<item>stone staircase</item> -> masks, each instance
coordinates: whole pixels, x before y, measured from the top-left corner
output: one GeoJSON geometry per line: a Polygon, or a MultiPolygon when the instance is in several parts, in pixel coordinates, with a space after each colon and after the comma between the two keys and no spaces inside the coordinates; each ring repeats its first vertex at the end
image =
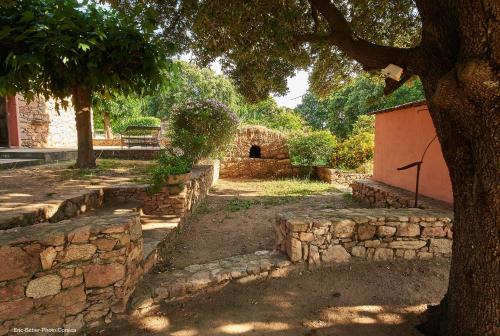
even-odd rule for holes
{"type": "Polygon", "coordinates": [[[62,161],[76,160],[77,154],[76,149],[37,149],[22,148],[18,149],[0,149],[0,169],[9,169],[18,168],[62,161]]]}

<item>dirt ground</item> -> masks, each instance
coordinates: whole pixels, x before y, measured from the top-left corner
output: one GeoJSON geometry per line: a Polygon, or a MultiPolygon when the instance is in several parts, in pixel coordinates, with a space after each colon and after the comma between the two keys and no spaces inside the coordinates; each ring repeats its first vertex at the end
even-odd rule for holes
{"type": "Polygon", "coordinates": [[[23,213],[43,206],[49,202],[56,202],[80,194],[82,190],[111,185],[137,183],[143,182],[152,161],[97,160],[98,168],[79,170],[70,168],[71,164],[67,162],[8,170],[0,170],[0,218],[3,216],[8,217],[18,213],[23,213]]]}
{"type": "Polygon", "coordinates": [[[446,292],[449,261],[440,259],[429,261],[406,261],[373,263],[367,262],[355,262],[309,271],[295,271],[285,277],[246,284],[231,283],[217,292],[201,295],[188,301],[164,304],[157,312],[140,319],[114,322],[95,335],[131,336],[135,335],[204,336],[222,335],[325,336],[413,336],[422,335],[413,327],[420,323],[427,304],[437,304],[446,292]]]}
{"type": "Polygon", "coordinates": [[[330,185],[318,182],[311,182],[296,180],[277,180],[273,181],[259,180],[219,180],[212,189],[208,197],[196,210],[193,216],[189,218],[184,230],[170,239],[167,268],[183,268],[189,265],[209,262],[213,260],[253,252],[264,249],[273,249],[275,242],[274,224],[277,213],[292,211],[300,211],[305,208],[332,208],[361,207],[358,203],[347,194],[340,192],[330,185]]]}

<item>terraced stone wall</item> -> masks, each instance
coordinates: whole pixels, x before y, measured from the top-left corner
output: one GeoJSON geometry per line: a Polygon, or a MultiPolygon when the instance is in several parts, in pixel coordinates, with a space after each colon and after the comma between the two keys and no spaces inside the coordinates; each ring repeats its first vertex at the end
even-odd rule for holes
{"type": "Polygon", "coordinates": [[[287,254],[292,262],[306,262],[310,264],[319,264],[325,262],[347,262],[354,258],[373,260],[390,260],[398,258],[409,259],[428,259],[440,256],[447,256],[451,255],[452,235],[452,213],[440,210],[404,209],[379,209],[332,209],[318,210],[307,213],[287,213],[279,214],[275,225],[278,248],[287,254]]]}
{"type": "Polygon", "coordinates": [[[55,223],[46,223],[2,231],[0,235],[0,313],[0,335],[23,333],[28,328],[33,328],[30,334],[43,334],[35,328],[53,328],[55,332],[63,333],[61,329],[75,332],[110,321],[113,315],[123,313],[129,297],[133,291],[142,273],[143,246],[140,220],[138,212],[122,209],[120,213],[104,214],[97,217],[84,216],[55,223]]]}
{"type": "Polygon", "coordinates": [[[91,209],[98,208],[102,206],[104,198],[103,199],[104,194],[103,189],[96,189],[92,190],[86,190],[83,194],[62,200],[50,200],[40,207],[35,207],[31,210],[25,210],[16,214],[8,215],[4,215],[0,217],[0,230],[10,229],[16,227],[20,227],[29,226],[38,223],[47,221],[52,222],[57,222],[80,215],[91,209]]]}
{"type": "Polygon", "coordinates": [[[210,188],[218,178],[218,170],[217,165],[208,165],[196,166],[193,170],[191,179],[182,185],[176,185],[166,186],[159,192],[155,194],[148,193],[148,185],[139,185],[111,187],[104,190],[104,197],[106,202],[113,203],[120,203],[124,202],[137,201],[145,214],[150,214],[173,215],[183,218],[190,212],[195,205],[207,195],[210,188]]]}
{"type": "Polygon", "coordinates": [[[366,179],[370,177],[370,174],[363,174],[341,171],[341,170],[325,167],[315,167],[315,172],[318,178],[323,181],[327,183],[334,183],[339,184],[343,186],[349,187],[355,180],[362,179],[366,179]]]}

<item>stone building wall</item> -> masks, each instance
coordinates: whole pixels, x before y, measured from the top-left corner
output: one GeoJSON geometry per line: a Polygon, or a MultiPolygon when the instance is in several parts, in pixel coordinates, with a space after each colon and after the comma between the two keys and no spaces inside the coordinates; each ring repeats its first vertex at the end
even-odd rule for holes
{"type": "Polygon", "coordinates": [[[220,174],[222,178],[264,178],[293,176],[298,174],[298,169],[292,166],[289,157],[288,147],[286,143],[286,137],[283,133],[260,126],[244,126],[239,129],[233,146],[227,157],[221,163],[221,172],[220,174]],[[260,158],[250,158],[250,150],[253,146],[257,146],[260,150],[260,158]]]}
{"type": "MultiPolygon", "coordinates": [[[[141,225],[139,215],[136,211],[123,211],[118,214],[101,215],[98,219],[84,216],[57,223],[47,223],[8,230],[0,235],[0,318],[0,335],[14,334],[14,328],[64,328],[73,333],[111,321],[112,315],[125,313],[127,302],[142,274],[143,247],[141,225]]],[[[43,332],[30,332],[37,335],[43,332]]]]}
{"type": "Polygon", "coordinates": [[[287,254],[292,262],[306,262],[310,264],[319,264],[325,262],[347,262],[354,258],[373,260],[390,260],[398,258],[407,259],[426,259],[450,255],[452,242],[452,212],[437,210],[407,209],[379,209],[329,209],[312,211],[308,213],[286,213],[278,215],[275,225],[278,248],[287,254]]]}
{"type": "Polygon", "coordinates": [[[18,115],[20,134],[20,141],[21,147],[36,148],[65,148],[77,146],[77,139],[75,113],[71,104],[65,109],[60,106],[56,109],[56,103],[54,99],[45,100],[40,98],[28,103],[23,97],[17,95],[18,115]]]}

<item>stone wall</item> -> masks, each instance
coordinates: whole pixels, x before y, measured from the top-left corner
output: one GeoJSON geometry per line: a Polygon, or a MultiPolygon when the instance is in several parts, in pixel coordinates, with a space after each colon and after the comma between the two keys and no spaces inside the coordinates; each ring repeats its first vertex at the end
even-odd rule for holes
{"type": "Polygon", "coordinates": [[[300,169],[291,165],[290,159],[267,159],[245,158],[233,158],[229,159],[226,159],[221,162],[221,172],[220,174],[222,178],[271,178],[288,177],[300,175],[300,169]]]}
{"type": "MultiPolygon", "coordinates": [[[[351,183],[352,192],[354,197],[372,207],[383,208],[406,208],[413,207],[415,203],[415,194],[411,192],[376,181],[369,179],[360,179],[351,183]]],[[[418,206],[422,208],[439,208],[451,210],[452,208],[451,204],[420,195],[419,198],[418,206]]]]}
{"type": "Polygon", "coordinates": [[[104,190],[104,198],[106,202],[113,204],[133,201],[137,201],[142,209],[143,213],[149,215],[151,214],[172,215],[183,218],[190,213],[193,207],[202,199],[207,195],[210,188],[218,178],[217,173],[218,169],[212,165],[204,165],[193,168],[191,179],[182,185],[176,185],[166,186],[159,192],[152,195],[147,192],[148,186],[144,185],[109,187],[104,190]]]}
{"type": "Polygon", "coordinates": [[[56,223],[46,223],[3,231],[0,235],[0,322],[0,336],[9,333],[22,334],[23,330],[16,332],[13,328],[56,328],[64,328],[74,332],[110,321],[112,316],[124,312],[129,297],[133,291],[142,273],[141,263],[143,251],[141,226],[138,212],[122,210],[117,213],[101,214],[98,219],[84,216],[56,223]]]}
{"type": "Polygon", "coordinates": [[[30,211],[25,210],[21,213],[5,214],[0,215],[0,230],[4,230],[16,227],[20,227],[29,226],[38,223],[47,221],[52,222],[58,222],[64,219],[75,217],[92,209],[99,208],[102,206],[104,193],[102,189],[95,189],[93,190],[86,190],[80,195],[61,200],[49,200],[41,207],[33,207],[34,209],[30,211]]]}
{"type": "Polygon", "coordinates": [[[327,183],[333,183],[348,187],[356,180],[361,179],[366,179],[370,177],[370,174],[363,174],[341,171],[341,170],[325,167],[315,167],[315,173],[318,178],[323,181],[327,183]]]}
{"type": "Polygon", "coordinates": [[[161,149],[152,147],[148,148],[125,148],[99,148],[94,149],[94,151],[96,158],[107,159],[133,160],[155,160],[161,152],[161,149]]]}
{"type": "Polygon", "coordinates": [[[23,97],[17,95],[18,114],[19,112],[20,143],[22,147],[37,148],[64,148],[77,146],[77,137],[75,117],[75,113],[71,105],[66,109],[61,107],[57,108],[54,99],[45,100],[40,98],[28,103],[23,97]]]}
{"type": "Polygon", "coordinates": [[[288,148],[286,141],[286,136],[282,133],[278,131],[269,129],[262,126],[243,126],[238,129],[238,132],[232,148],[228,156],[230,158],[248,158],[250,153],[250,148],[253,146],[259,146],[261,150],[261,159],[285,159],[289,157],[288,148]]]}
{"type": "MultiPolygon", "coordinates": [[[[96,146],[100,146],[107,147],[105,146],[116,147],[121,147],[122,145],[120,137],[120,135],[115,135],[115,138],[112,139],[96,138],[93,139],[93,145],[96,146]]],[[[170,145],[170,140],[165,138],[160,138],[160,144],[162,148],[166,147],[170,145]]],[[[127,148],[126,146],[123,148],[127,148]]]]}
{"type": "Polygon", "coordinates": [[[308,213],[287,213],[279,214],[275,225],[278,248],[287,254],[292,262],[306,262],[310,264],[319,264],[325,262],[347,262],[354,258],[373,260],[390,260],[398,258],[409,259],[428,259],[440,256],[447,256],[451,255],[452,235],[452,212],[437,210],[407,209],[379,209],[329,209],[312,211],[308,213]]]}

